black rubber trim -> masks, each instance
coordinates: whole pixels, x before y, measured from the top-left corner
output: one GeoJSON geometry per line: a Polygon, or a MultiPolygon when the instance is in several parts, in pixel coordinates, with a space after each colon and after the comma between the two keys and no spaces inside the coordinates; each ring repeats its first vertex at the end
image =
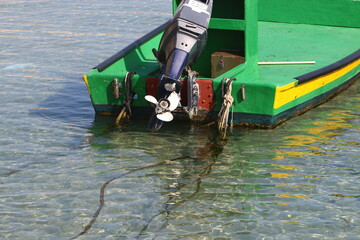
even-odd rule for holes
{"type": "Polygon", "coordinates": [[[163,24],[158,27],[132,43],[111,57],[107,59],[94,68],[94,69],[98,69],[99,72],[101,72],[120,59],[130,52],[132,50],[137,47],[141,45],[145,42],[149,40],[161,32],[165,30],[166,27],[170,24],[171,20],[169,20],[169,21],[163,24]]]}
{"type": "Polygon", "coordinates": [[[308,81],[312,80],[319,77],[332,72],[346,66],[347,65],[355,61],[360,58],[360,48],[359,50],[344,58],[339,61],[332,64],[323,68],[316,70],[306,74],[300,76],[295,78],[296,79],[298,80],[298,84],[304,83],[308,81]]]}

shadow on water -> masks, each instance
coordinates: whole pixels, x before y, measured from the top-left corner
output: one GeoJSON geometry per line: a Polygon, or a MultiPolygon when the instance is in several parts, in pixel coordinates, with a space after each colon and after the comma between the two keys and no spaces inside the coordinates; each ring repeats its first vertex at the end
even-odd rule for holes
{"type": "Polygon", "coordinates": [[[59,123],[70,124],[74,126],[85,127],[89,127],[94,120],[94,116],[95,116],[91,101],[87,91],[86,86],[82,79],[79,77],[80,73],[72,74],[61,73],[64,80],[63,87],[59,90],[57,90],[50,95],[39,103],[37,108],[31,109],[29,110],[30,115],[35,116],[40,116],[45,118],[50,121],[54,121],[59,123]]]}

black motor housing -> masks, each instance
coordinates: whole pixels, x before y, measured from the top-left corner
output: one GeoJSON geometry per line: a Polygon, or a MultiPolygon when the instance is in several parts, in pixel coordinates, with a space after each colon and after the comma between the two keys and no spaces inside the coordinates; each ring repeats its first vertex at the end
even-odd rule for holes
{"type": "Polygon", "coordinates": [[[180,4],[170,24],[166,29],[160,42],[157,58],[160,64],[162,71],[160,76],[161,80],[157,97],[165,97],[166,93],[169,94],[172,89],[165,89],[164,85],[167,83],[175,83],[176,87],[175,91],[179,92],[181,88],[180,78],[185,67],[190,66],[198,59],[206,45],[207,37],[207,30],[210,20],[213,2],[212,0],[183,0],[180,4]]]}
{"type": "MultiPolygon", "coordinates": [[[[211,16],[213,0],[182,0],[169,26],[166,28],[159,45],[158,51],[154,51],[159,62],[161,71],[160,74],[160,82],[157,91],[157,98],[159,102],[163,101],[169,97],[172,92],[180,93],[182,86],[180,79],[185,69],[193,64],[198,59],[206,45],[207,37],[207,31],[211,16]]],[[[155,110],[149,122],[149,128],[153,131],[159,130],[162,125],[163,121],[157,118],[163,113],[157,113],[155,110]]]]}

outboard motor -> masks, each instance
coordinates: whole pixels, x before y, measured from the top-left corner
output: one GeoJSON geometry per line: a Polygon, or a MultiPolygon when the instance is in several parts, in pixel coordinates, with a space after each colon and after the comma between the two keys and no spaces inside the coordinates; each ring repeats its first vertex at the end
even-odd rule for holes
{"type": "Polygon", "coordinates": [[[206,44],[207,38],[207,31],[211,15],[213,0],[182,0],[170,24],[166,29],[160,42],[159,51],[153,50],[156,57],[160,65],[161,72],[160,75],[160,82],[157,91],[157,97],[147,95],[145,99],[156,106],[153,114],[149,122],[149,126],[150,130],[155,131],[159,130],[162,125],[163,121],[169,122],[173,120],[173,116],[171,112],[175,110],[179,104],[180,100],[180,93],[182,86],[180,80],[185,69],[191,66],[200,56],[206,44]]]}

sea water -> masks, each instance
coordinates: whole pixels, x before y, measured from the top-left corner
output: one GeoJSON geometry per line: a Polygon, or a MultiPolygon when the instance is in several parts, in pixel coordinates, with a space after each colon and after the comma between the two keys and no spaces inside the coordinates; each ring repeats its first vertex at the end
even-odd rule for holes
{"type": "Polygon", "coordinates": [[[146,122],[133,122],[120,127],[114,126],[114,119],[95,117],[82,75],[96,65],[171,17],[171,2],[166,0],[105,0],[101,1],[89,0],[77,1],[61,0],[0,0],[0,235],[0,239],[73,239],[89,225],[88,231],[77,239],[265,239],[359,239],[360,233],[360,90],[359,82],[331,101],[298,117],[292,119],[273,130],[256,130],[234,129],[225,140],[219,139],[213,127],[176,123],[166,124],[157,135],[149,133],[146,122]],[[103,188],[103,205],[99,202],[103,188]]]}

